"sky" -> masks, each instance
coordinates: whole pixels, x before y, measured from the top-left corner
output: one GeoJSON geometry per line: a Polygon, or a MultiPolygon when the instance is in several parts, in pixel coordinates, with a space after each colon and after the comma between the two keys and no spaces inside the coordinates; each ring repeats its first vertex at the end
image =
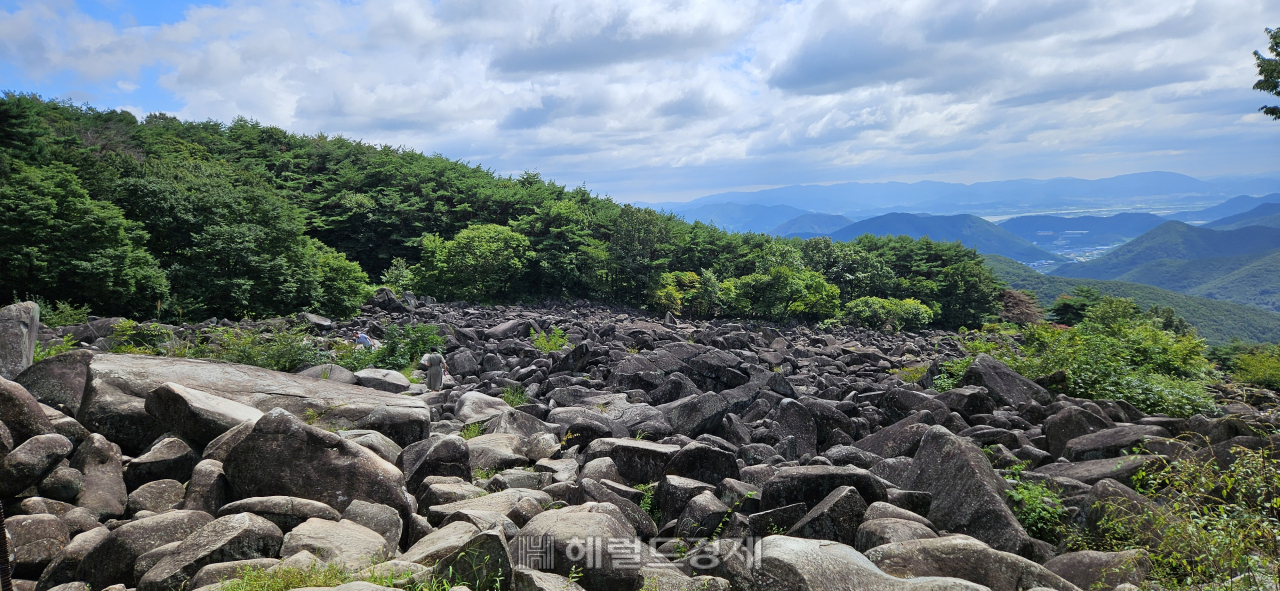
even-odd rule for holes
{"type": "Polygon", "coordinates": [[[0,0],[0,88],[144,114],[161,111],[186,119],[229,121],[238,115],[301,133],[324,133],[440,154],[514,175],[526,170],[623,201],[679,201],[724,191],[847,181],[977,181],[1068,176],[1094,178],[1162,169],[1201,178],[1279,171],[1280,124],[1256,112],[1259,105],[1280,103],[1280,98],[1250,89],[1257,77],[1252,51],[1266,48],[1265,27],[1280,27],[1280,0],[993,0],[723,1],[599,0],[283,1],[195,3],[141,0],[0,0]]]}

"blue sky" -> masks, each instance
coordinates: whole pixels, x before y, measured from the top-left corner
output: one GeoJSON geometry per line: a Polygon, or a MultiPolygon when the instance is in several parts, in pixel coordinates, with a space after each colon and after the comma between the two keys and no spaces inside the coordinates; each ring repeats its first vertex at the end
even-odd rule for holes
{"type": "Polygon", "coordinates": [[[1140,171],[1167,170],[1202,177],[1277,171],[1280,124],[1255,113],[1258,106],[1280,100],[1249,89],[1256,77],[1251,51],[1265,48],[1264,26],[1280,27],[1280,0],[1131,0],[1123,3],[1082,0],[673,1],[476,1],[148,2],[121,0],[0,0],[0,87],[144,114],[160,110],[188,119],[248,117],[303,133],[323,132],[439,153],[512,174],[527,169],[624,200],[684,200],[710,193],[806,183],[928,179],[960,182],[1064,176],[1095,178],[1140,171]]]}

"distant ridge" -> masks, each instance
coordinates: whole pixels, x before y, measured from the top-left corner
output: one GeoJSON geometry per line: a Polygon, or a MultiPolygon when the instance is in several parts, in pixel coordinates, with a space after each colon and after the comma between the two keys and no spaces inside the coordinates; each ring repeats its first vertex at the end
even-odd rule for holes
{"type": "Polygon", "coordinates": [[[1000,227],[1044,249],[1056,241],[1065,240],[1073,247],[1092,246],[1105,246],[1136,237],[1168,221],[1158,215],[1147,213],[1121,213],[1110,216],[1090,216],[1068,217],[1048,215],[1035,215],[1014,217],[999,223],[1000,227]]]}
{"type": "Polygon", "coordinates": [[[770,233],[778,236],[813,235],[821,235],[829,233],[850,225],[854,221],[842,215],[815,213],[807,213],[786,221],[774,228],[770,233]]]}
{"type": "Polygon", "coordinates": [[[792,219],[811,212],[787,205],[768,205],[725,203],[708,204],[678,212],[677,214],[689,222],[699,221],[728,231],[741,232],[767,233],[777,226],[780,220],[792,219]]]}
{"type": "Polygon", "coordinates": [[[1052,261],[1066,261],[1063,257],[1041,249],[995,224],[973,215],[927,216],[905,213],[892,213],[856,222],[829,234],[833,240],[848,241],[864,234],[885,235],[908,235],[914,238],[925,236],[941,241],[958,241],[983,253],[999,254],[1018,261],[1031,262],[1043,260],[1052,261]]]}
{"type": "Polygon", "coordinates": [[[1167,219],[1188,222],[1198,221],[1205,222],[1219,220],[1225,217],[1247,212],[1261,204],[1280,202],[1280,193],[1273,193],[1258,197],[1251,197],[1247,195],[1239,195],[1214,206],[1200,210],[1180,212],[1163,216],[1167,219]]]}
{"type": "Polygon", "coordinates": [[[1250,226],[1262,226],[1276,228],[1280,228],[1280,202],[1274,203],[1265,203],[1246,212],[1219,219],[1204,225],[1203,227],[1219,230],[1232,230],[1250,226]]]}

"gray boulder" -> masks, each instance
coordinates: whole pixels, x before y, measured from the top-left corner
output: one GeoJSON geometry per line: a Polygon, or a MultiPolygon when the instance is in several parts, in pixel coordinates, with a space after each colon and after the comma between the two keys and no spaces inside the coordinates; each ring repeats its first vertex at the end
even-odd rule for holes
{"type": "Polygon", "coordinates": [[[858,493],[857,489],[851,486],[840,486],[827,495],[823,500],[816,505],[787,532],[787,536],[835,541],[854,546],[857,532],[867,508],[867,504],[858,493]]]}
{"type": "Polygon", "coordinates": [[[224,506],[227,502],[229,491],[226,479],[221,462],[214,460],[202,460],[194,468],[184,496],[182,508],[188,510],[194,510],[203,511],[212,515],[217,515],[220,508],[224,506]]]}
{"type": "Polygon", "coordinates": [[[67,526],[55,515],[42,514],[40,515],[22,515],[10,517],[4,520],[3,527],[11,537],[9,552],[15,557],[11,565],[13,577],[36,580],[45,569],[63,550],[70,540],[67,526]]]}
{"type": "Polygon", "coordinates": [[[70,466],[83,474],[83,485],[76,504],[94,512],[101,518],[124,516],[127,502],[127,491],[123,476],[122,460],[119,447],[96,432],[77,448],[70,460],[70,466]]]}
{"type": "Polygon", "coordinates": [[[70,541],[39,576],[36,586],[36,591],[46,591],[57,586],[76,581],[77,571],[80,564],[89,552],[95,548],[112,533],[108,528],[99,526],[76,535],[70,541]]]}
{"type": "Polygon", "coordinates": [[[398,512],[394,509],[385,505],[369,503],[361,500],[354,500],[342,514],[342,519],[354,522],[380,534],[386,541],[388,554],[394,554],[398,548],[404,528],[404,524],[398,512]]]}
{"type": "Polygon", "coordinates": [[[174,383],[166,383],[147,393],[144,410],[168,430],[174,432],[201,449],[219,436],[242,423],[256,421],[263,413],[254,407],[174,383]]]}
{"type": "Polygon", "coordinates": [[[1145,550],[1131,550],[1119,552],[1103,552],[1088,550],[1062,554],[1046,562],[1044,567],[1080,588],[1088,590],[1099,589],[1110,590],[1124,584],[1137,585],[1146,579],[1151,567],[1150,557],[1145,550]]]}
{"type": "Polygon", "coordinates": [[[0,377],[0,422],[8,428],[14,445],[19,445],[34,436],[55,433],[55,429],[36,399],[19,383],[0,377]]]}
{"type": "Polygon", "coordinates": [[[435,565],[440,559],[453,553],[480,531],[476,526],[466,521],[453,521],[433,531],[418,541],[404,553],[400,556],[400,560],[408,561],[430,567],[435,565]]]}
{"type": "Polygon", "coordinates": [[[1072,406],[1064,409],[1046,419],[1043,424],[1042,431],[1046,439],[1049,454],[1055,458],[1061,456],[1069,441],[1078,437],[1106,429],[1110,427],[1104,419],[1084,409],[1072,406]]]}
{"type": "Polygon", "coordinates": [[[167,544],[183,541],[190,535],[212,521],[213,517],[205,513],[196,511],[173,511],[129,522],[115,529],[82,559],[77,570],[76,580],[87,582],[95,589],[101,589],[117,583],[135,584],[132,579],[135,562],[144,554],[167,544]]]}
{"type": "Polygon", "coordinates": [[[77,416],[88,378],[87,368],[94,351],[85,349],[77,349],[38,361],[13,379],[24,386],[31,395],[41,402],[70,416],[77,416]]]}
{"type": "Polygon", "coordinates": [[[400,393],[409,390],[411,383],[408,378],[399,372],[392,370],[373,368],[367,368],[354,373],[358,384],[364,387],[391,393],[400,393]]]}
{"type": "Polygon", "coordinates": [[[207,564],[275,557],[280,551],[283,535],[273,523],[253,514],[243,513],[219,518],[205,525],[182,541],[177,551],[163,559],[146,573],[138,583],[138,591],[179,591],[207,564]]]}
{"type": "Polygon", "coordinates": [[[0,460],[0,497],[11,497],[16,496],[37,483],[74,450],[71,441],[61,435],[49,433],[29,438],[0,460]]]}
{"type": "Polygon", "coordinates": [[[981,352],[973,361],[958,383],[962,386],[981,386],[986,388],[990,397],[998,404],[1011,406],[1016,408],[1028,402],[1034,401],[1042,405],[1047,405],[1053,402],[1053,396],[1041,386],[1017,373],[1006,365],[987,354],[981,352]]]}
{"type": "Polygon", "coordinates": [[[532,518],[512,541],[513,546],[541,550],[537,552],[517,552],[514,557],[518,565],[555,573],[567,577],[575,573],[581,573],[581,583],[585,588],[633,591],[639,590],[644,580],[639,571],[640,565],[625,559],[632,555],[631,546],[618,547],[609,545],[593,548],[591,555],[581,551],[596,540],[629,540],[635,538],[635,532],[625,520],[615,516],[617,509],[607,504],[590,503],[557,510],[546,511],[532,518]],[[546,561],[544,552],[550,555],[546,561]]]}
{"type": "Polygon", "coordinates": [[[144,485],[130,493],[127,499],[127,513],[131,515],[143,511],[159,513],[177,508],[183,504],[185,493],[183,484],[175,480],[157,480],[144,485]]]}
{"type": "Polygon", "coordinates": [[[285,536],[283,545],[280,549],[280,555],[286,558],[302,551],[310,552],[325,563],[341,565],[348,568],[357,569],[393,556],[395,550],[387,548],[387,541],[378,533],[354,522],[345,520],[336,522],[314,518],[297,526],[285,536]]]}
{"type": "Polygon", "coordinates": [[[141,455],[133,459],[125,470],[123,476],[127,487],[131,490],[153,481],[167,479],[182,481],[188,481],[195,465],[199,459],[187,443],[178,437],[165,437],[157,441],[141,455]]]}
{"type": "Polygon", "coordinates": [[[1018,591],[1038,587],[1042,587],[1059,591],[1080,591],[1077,587],[1043,566],[1013,554],[998,551],[969,536],[956,535],[939,538],[920,539],[877,546],[866,552],[866,557],[884,572],[897,577],[912,578],[939,576],[958,578],[982,585],[993,591],[1018,591]]]}
{"type": "Polygon", "coordinates": [[[220,517],[245,512],[260,516],[277,525],[282,531],[287,533],[302,523],[314,518],[336,522],[342,518],[340,513],[326,504],[313,500],[284,496],[270,496],[268,497],[257,497],[240,500],[222,506],[217,513],[220,517]]]}
{"type": "Polygon", "coordinates": [[[356,385],[358,381],[354,373],[344,367],[334,364],[329,363],[314,366],[298,373],[298,375],[315,379],[324,380],[329,380],[335,382],[356,385]]]}
{"type": "Polygon", "coordinates": [[[1106,429],[1074,438],[1068,441],[1062,452],[1062,457],[1072,462],[1116,458],[1127,454],[1147,440],[1153,438],[1168,438],[1171,434],[1162,427],[1150,425],[1128,425],[1106,429]]]}
{"type": "Polygon", "coordinates": [[[40,327],[40,307],[32,301],[13,304],[0,308],[0,378],[12,380],[33,363],[34,351],[40,327]]]}
{"type": "Polygon", "coordinates": [[[877,518],[866,520],[857,527],[852,546],[859,551],[864,553],[873,548],[889,544],[913,540],[934,538],[939,537],[932,529],[916,521],[896,518],[877,518]]]}
{"type": "Polygon", "coordinates": [[[478,532],[452,552],[440,558],[432,571],[450,574],[450,580],[457,584],[464,584],[473,591],[493,591],[509,588],[509,582],[512,576],[513,562],[502,534],[494,530],[478,532]]]}

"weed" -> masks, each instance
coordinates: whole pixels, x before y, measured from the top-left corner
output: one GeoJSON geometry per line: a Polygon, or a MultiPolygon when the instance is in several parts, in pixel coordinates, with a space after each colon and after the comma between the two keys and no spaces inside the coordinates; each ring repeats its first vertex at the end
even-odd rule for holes
{"type": "Polygon", "coordinates": [[[63,337],[62,342],[45,347],[44,344],[37,342],[34,349],[33,363],[58,354],[69,351],[75,348],[76,342],[74,336],[68,335],[63,337]]]}
{"type": "Polygon", "coordinates": [[[567,577],[571,583],[575,583],[582,578],[583,574],[583,569],[578,565],[573,565],[570,570],[569,576],[567,577]]]}
{"type": "Polygon", "coordinates": [[[516,407],[528,403],[528,394],[522,386],[507,386],[503,388],[501,397],[509,406],[516,407]]]}
{"type": "Polygon", "coordinates": [[[482,434],[482,424],[478,422],[475,422],[464,425],[458,434],[464,439],[469,440],[479,436],[482,434]]]}
{"type": "Polygon", "coordinates": [[[907,367],[890,370],[890,373],[895,375],[906,383],[914,383],[920,380],[928,372],[929,365],[918,365],[920,366],[907,367]]]}
{"type": "Polygon", "coordinates": [[[634,488],[644,494],[639,504],[640,508],[646,512],[656,522],[660,521],[661,515],[659,508],[655,506],[657,486],[658,482],[652,482],[645,484],[635,485],[634,488]]]}
{"type": "Polygon", "coordinates": [[[722,519],[713,532],[710,539],[714,540],[719,538],[724,529],[740,506],[743,500],[754,498],[757,492],[753,491],[749,492],[740,499],[738,499],[722,519]]]}
{"type": "Polygon", "coordinates": [[[544,353],[548,353],[562,349],[569,342],[563,330],[558,327],[553,327],[550,334],[545,333],[539,334],[532,327],[530,330],[530,335],[534,347],[544,353]]]}
{"type": "Polygon", "coordinates": [[[788,528],[782,526],[771,522],[766,529],[770,535],[785,535],[789,531],[788,528]]]}
{"type": "Polygon", "coordinates": [[[288,591],[295,588],[316,587],[335,587],[352,580],[352,573],[338,564],[316,565],[309,568],[277,568],[270,571],[264,568],[252,567],[243,567],[237,571],[236,578],[223,581],[220,590],[225,591],[288,591]]]}
{"type": "Polygon", "coordinates": [[[1028,534],[1035,538],[1054,543],[1060,540],[1064,532],[1064,522],[1067,512],[1059,495],[1043,483],[1020,480],[1020,470],[1015,485],[1005,492],[1011,502],[1013,513],[1028,534]]]}
{"type": "Polygon", "coordinates": [[[416,384],[421,383],[421,379],[412,375],[415,370],[415,367],[407,367],[399,370],[402,375],[408,379],[411,384],[416,384]]]}
{"type": "Polygon", "coordinates": [[[52,306],[38,297],[34,299],[40,309],[40,322],[52,328],[86,323],[90,309],[89,305],[76,306],[65,301],[56,301],[52,306]]]}
{"type": "Polygon", "coordinates": [[[126,319],[114,325],[112,334],[108,340],[112,343],[111,352],[116,353],[142,354],[153,355],[163,354],[160,344],[173,339],[173,333],[155,324],[142,324],[132,320],[126,319]]]}

